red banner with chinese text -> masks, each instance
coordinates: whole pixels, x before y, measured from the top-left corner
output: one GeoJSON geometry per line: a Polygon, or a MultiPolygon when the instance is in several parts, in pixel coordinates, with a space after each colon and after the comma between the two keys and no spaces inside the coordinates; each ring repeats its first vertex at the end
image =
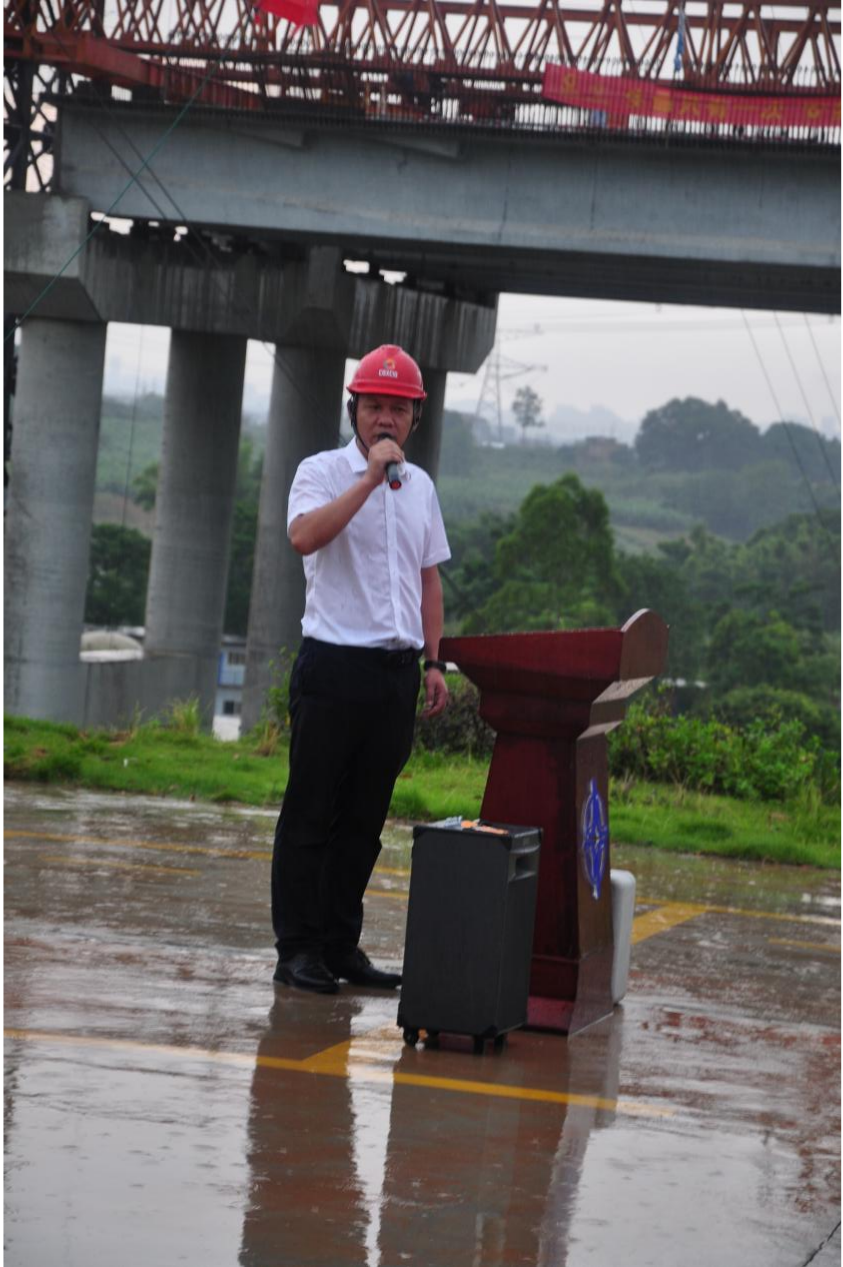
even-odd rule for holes
{"type": "Polygon", "coordinates": [[[839,127],[841,120],[841,101],[839,95],[759,96],[754,95],[699,92],[628,77],[608,77],[554,64],[546,64],[541,95],[546,99],[586,110],[604,112],[610,126],[631,115],[658,117],[675,121],[773,128],[816,127],[839,127]]]}

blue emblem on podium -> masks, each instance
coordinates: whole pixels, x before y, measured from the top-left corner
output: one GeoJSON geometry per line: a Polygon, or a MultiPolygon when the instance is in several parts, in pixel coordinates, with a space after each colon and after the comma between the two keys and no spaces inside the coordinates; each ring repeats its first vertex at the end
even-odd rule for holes
{"type": "Polygon", "coordinates": [[[592,778],[589,784],[588,793],[583,806],[581,824],[581,849],[584,871],[594,899],[599,900],[602,882],[605,874],[608,851],[609,835],[606,811],[598,790],[596,779],[592,778]]]}

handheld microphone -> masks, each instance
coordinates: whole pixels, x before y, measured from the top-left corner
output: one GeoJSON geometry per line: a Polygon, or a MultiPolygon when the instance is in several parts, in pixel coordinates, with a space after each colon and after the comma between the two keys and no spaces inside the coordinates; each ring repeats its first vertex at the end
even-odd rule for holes
{"type": "MultiPolygon", "coordinates": [[[[394,491],[400,490],[402,486],[399,463],[391,462],[386,465],[386,477],[390,488],[394,491]]],[[[381,433],[378,437],[378,441],[394,438],[385,433],[381,433]]]]}

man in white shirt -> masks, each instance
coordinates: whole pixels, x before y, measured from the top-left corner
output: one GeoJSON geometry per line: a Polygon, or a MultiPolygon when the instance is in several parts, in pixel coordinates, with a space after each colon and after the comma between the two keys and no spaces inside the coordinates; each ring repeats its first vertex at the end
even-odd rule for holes
{"type": "Polygon", "coordinates": [[[306,595],[302,644],[290,678],[291,743],[289,780],[276,830],[272,869],[272,915],[278,953],[275,981],[323,994],[337,992],[339,978],[361,985],[394,988],[402,977],[375,968],[358,945],[363,920],[363,896],[380,849],[380,836],[396,779],[410,754],[420,682],[419,656],[424,653],[425,715],[434,716],[446,707],[448,696],[443,664],[437,659],[443,624],[443,599],[438,564],[451,557],[434,486],[422,468],[404,462],[403,446],[419,421],[425,393],[418,364],[396,345],[385,345],[363,357],[347,390],[354,437],[346,448],[319,453],[301,462],[290,490],[287,535],[304,560],[306,595]]]}

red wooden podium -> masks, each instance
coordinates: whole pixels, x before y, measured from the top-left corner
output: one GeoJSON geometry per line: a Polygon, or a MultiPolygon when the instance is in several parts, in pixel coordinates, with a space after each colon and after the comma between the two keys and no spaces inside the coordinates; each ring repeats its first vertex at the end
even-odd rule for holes
{"type": "Polygon", "coordinates": [[[539,826],[543,830],[528,1012],[529,1027],[574,1034],[612,1011],[611,978],[613,951],[609,854],[607,733],[622,723],[630,697],[662,671],[667,654],[668,628],[657,613],[642,609],[621,628],[448,638],[441,641],[440,656],[454,662],[480,690],[480,713],[497,735],[481,811],[482,818],[493,822],[539,826]]]}

